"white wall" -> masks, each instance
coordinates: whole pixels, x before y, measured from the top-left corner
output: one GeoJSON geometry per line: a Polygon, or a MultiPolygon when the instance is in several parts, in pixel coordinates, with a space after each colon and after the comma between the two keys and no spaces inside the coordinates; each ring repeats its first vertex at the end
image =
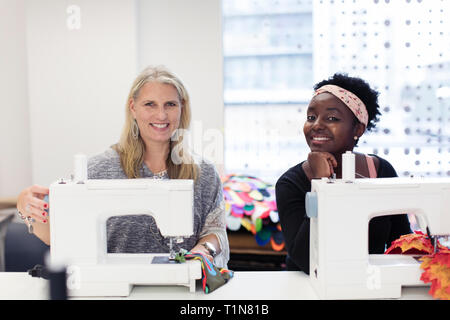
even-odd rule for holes
{"type": "MultiPolygon", "coordinates": [[[[217,132],[223,133],[223,94],[221,6],[221,0],[169,0],[161,1],[139,0],[75,0],[71,1],[49,0],[0,0],[0,151],[0,196],[17,195],[20,190],[32,183],[47,185],[61,177],[68,177],[72,172],[74,154],[80,152],[91,155],[101,152],[118,140],[123,125],[125,101],[132,82],[140,70],[149,65],[165,65],[180,76],[188,89],[192,100],[194,126],[203,130],[203,149],[208,149],[208,144],[217,143],[217,132]]],[[[221,149],[213,160],[220,166],[223,161],[223,149],[219,142],[221,149]]]]}
{"type": "Polygon", "coordinates": [[[223,131],[224,127],[223,78],[222,27],[222,13],[220,0],[171,0],[157,1],[139,0],[138,5],[139,18],[138,51],[138,65],[141,70],[148,65],[165,65],[179,76],[187,88],[190,94],[193,117],[191,126],[194,150],[215,163],[219,170],[222,170],[223,160],[223,131]]]}
{"type": "Polygon", "coordinates": [[[0,0],[0,197],[9,197],[17,195],[23,188],[31,183],[31,171],[28,106],[26,53],[25,38],[25,0],[0,0]]]}
{"type": "Polygon", "coordinates": [[[80,0],[68,2],[57,0],[41,0],[39,1],[27,1],[27,40],[29,75],[29,85],[33,182],[39,184],[47,185],[58,178],[67,177],[72,173],[73,163],[73,155],[79,152],[91,155],[101,152],[118,140],[123,125],[125,102],[129,88],[136,74],[136,19],[135,2],[127,0],[80,0]],[[76,5],[75,10],[70,10],[69,5],[76,5]]]}

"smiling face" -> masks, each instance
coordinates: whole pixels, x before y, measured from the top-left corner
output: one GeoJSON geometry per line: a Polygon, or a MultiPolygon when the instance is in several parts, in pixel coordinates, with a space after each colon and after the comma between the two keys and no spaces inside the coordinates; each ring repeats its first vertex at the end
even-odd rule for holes
{"type": "Polygon", "coordinates": [[[167,143],[170,139],[175,130],[179,127],[182,108],[182,104],[177,91],[173,85],[156,82],[148,82],[143,85],[139,91],[138,96],[130,101],[130,109],[134,118],[136,119],[140,132],[140,134],[145,143],[167,143]]]}
{"type": "Polygon", "coordinates": [[[358,122],[349,108],[340,100],[330,93],[321,93],[312,98],[307,110],[307,118],[303,130],[308,145],[312,151],[317,151],[328,152],[340,159],[339,155],[349,150],[353,150],[355,143],[355,136],[360,137],[364,131],[364,125],[358,122]]]}

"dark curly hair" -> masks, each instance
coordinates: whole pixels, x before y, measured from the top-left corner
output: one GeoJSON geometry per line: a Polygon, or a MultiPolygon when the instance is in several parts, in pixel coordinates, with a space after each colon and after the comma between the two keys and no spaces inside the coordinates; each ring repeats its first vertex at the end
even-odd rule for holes
{"type": "Polygon", "coordinates": [[[379,109],[378,98],[379,92],[372,89],[367,82],[360,78],[355,77],[351,77],[344,73],[335,73],[333,76],[314,85],[314,91],[325,85],[329,84],[336,85],[349,91],[356,95],[365,105],[367,109],[368,115],[368,124],[366,130],[370,131],[371,129],[375,128],[376,124],[379,120],[378,116],[381,115],[379,109]]]}

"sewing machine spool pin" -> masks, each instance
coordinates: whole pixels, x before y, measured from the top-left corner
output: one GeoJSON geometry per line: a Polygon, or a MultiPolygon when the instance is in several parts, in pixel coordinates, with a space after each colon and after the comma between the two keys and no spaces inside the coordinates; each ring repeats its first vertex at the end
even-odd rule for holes
{"type": "Polygon", "coordinates": [[[85,182],[88,178],[87,169],[87,156],[83,154],[78,154],[74,156],[74,168],[73,181],[78,184],[84,184],[85,182]]]}

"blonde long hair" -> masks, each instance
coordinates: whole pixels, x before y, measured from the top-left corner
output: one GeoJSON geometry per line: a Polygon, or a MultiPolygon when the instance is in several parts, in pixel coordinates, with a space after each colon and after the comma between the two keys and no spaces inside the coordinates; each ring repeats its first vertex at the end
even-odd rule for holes
{"type": "MultiPolygon", "coordinates": [[[[150,66],[143,70],[135,80],[130,90],[126,104],[126,117],[124,127],[118,144],[113,146],[120,156],[121,165],[125,173],[128,178],[141,178],[140,170],[143,164],[145,151],[145,145],[140,135],[137,139],[133,138],[132,129],[134,121],[130,108],[130,102],[138,97],[140,90],[145,83],[154,82],[172,85],[177,91],[182,105],[181,110],[180,124],[177,130],[179,132],[188,129],[191,121],[191,112],[189,96],[186,89],[180,80],[172,73],[162,66],[150,66]]],[[[169,140],[169,154],[166,160],[166,167],[169,178],[174,179],[196,179],[198,175],[198,168],[188,150],[183,147],[183,143],[182,136],[178,136],[176,141],[169,140]],[[174,163],[174,155],[178,157],[174,163]]]]}

